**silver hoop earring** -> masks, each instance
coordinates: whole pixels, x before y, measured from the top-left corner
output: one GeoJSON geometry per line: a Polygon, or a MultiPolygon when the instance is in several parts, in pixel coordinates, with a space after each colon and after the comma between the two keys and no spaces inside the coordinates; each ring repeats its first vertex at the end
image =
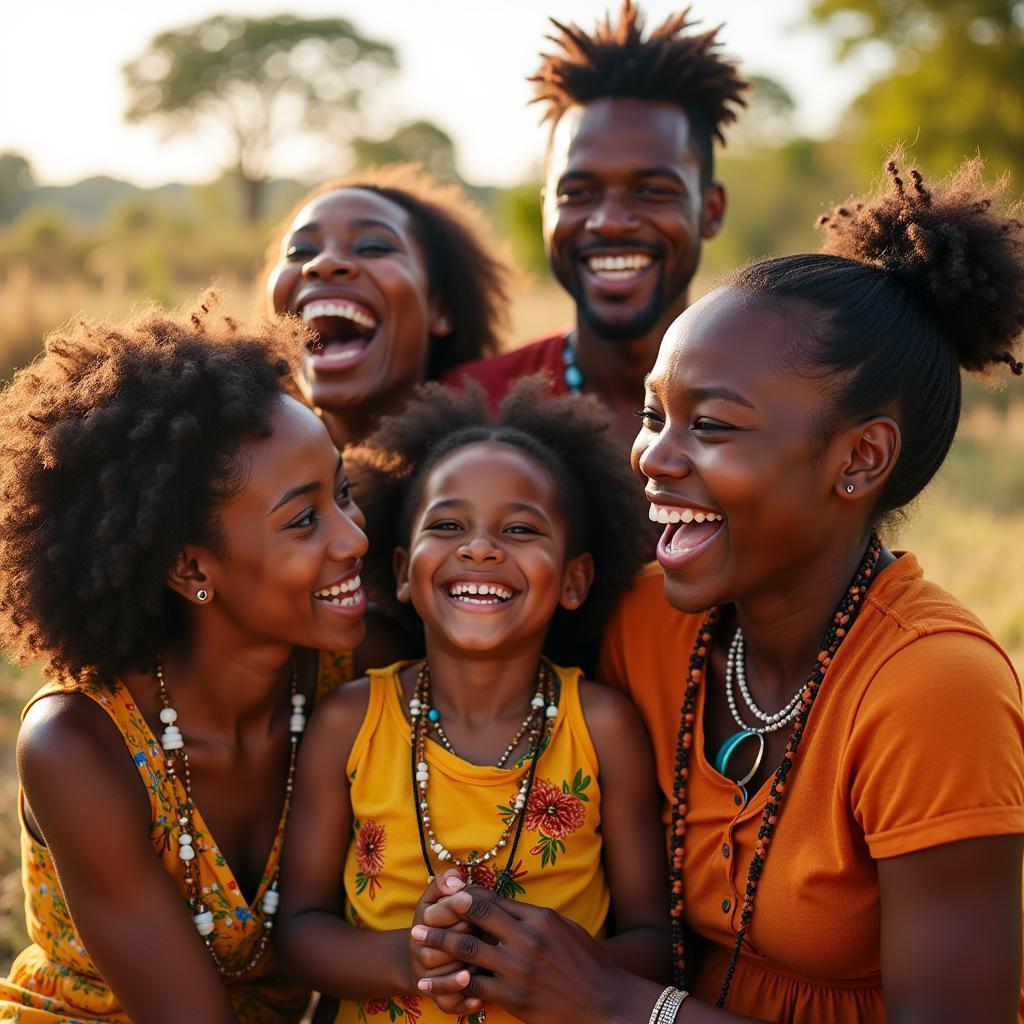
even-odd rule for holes
{"type": "Polygon", "coordinates": [[[845,488],[847,494],[852,494],[854,491],[854,486],[852,483],[848,483],[845,488]]]}
{"type": "Polygon", "coordinates": [[[206,601],[209,595],[206,589],[200,588],[196,593],[196,598],[202,602],[206,601]]]}

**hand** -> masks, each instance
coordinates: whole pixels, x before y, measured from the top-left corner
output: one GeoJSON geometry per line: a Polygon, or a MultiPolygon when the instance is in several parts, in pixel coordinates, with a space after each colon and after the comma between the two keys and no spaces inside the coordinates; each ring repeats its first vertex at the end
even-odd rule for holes
{"type": "Polygon", "coordinates": [[[617,1024],[635,1015],[635,1005],[647,1005],[649,984],[615,966],[599,944],[581,927],[553,911],[510,900],[473,885],[434,904],[410,933],[414,943],[445,954],[452,960],[491,972],[492,976],[462,971],[421,979],[418,990],[430,994],[442,1008],[455,1013],[474,1013],[486,1002],[493,1002],[527,1024],[575,1024],[582,1019],[595,1024],[617,1024]],[[454,915],[473,926],[473,931],[459,931],[437,923],[442,915],[454,915]],[[454,1005],[442,997],[459,997],[454,1005]]]}
{"type": "MultiPolygon", "coordinates": [[[[449,929],[457,933],[469,932],[470,926],[454,909],[443,907],[444,898],[463,889],[466,884],[458,870],[450,869],[431,879],[416,906],[414,914],[414,925],[423,923],[427,920],[439,927],[449,929]]],[[[409,947],[411,974],[409,992],[421,991],[416,987],[420,979],[441,976],[465,975],[467,982],[469,975],[466,965],[446,952],[428,947],[411,939],[409,947]]]]}

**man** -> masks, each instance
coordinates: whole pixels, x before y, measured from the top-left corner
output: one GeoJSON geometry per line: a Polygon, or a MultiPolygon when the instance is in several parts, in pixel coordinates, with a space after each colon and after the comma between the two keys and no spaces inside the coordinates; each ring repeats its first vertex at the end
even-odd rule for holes
{"type": "Polygon", "coordinates": [[[607,18],[591,33],[555,22],[560,53],[543,56],[540,70],[530,79],[535,85],[535,101],[546,105],[545,120],[551,124],[542,197],[544,241],[555,276],[576,302],[576,326],[499,356],[458,367],[445,378],[449,383],[476,379],[496,404],[517,377],[547,369],[555,393],[582,392],[597,395],[613,414],[617,433],[630,442],[638,430],[633,412],[643,399],[643,378],[653,365],[664,330],[688,305],[690,283],[698,266],[702,241],[718,234],[725,210],[725,189],[713,177],[713,145],[744,104],[746,85],[734,64],[720,54],[716,30],[688,35],[687,10],[672,16],[645,38],[641,15],[633,0],[624,0],[616,25],[607,18]]]}

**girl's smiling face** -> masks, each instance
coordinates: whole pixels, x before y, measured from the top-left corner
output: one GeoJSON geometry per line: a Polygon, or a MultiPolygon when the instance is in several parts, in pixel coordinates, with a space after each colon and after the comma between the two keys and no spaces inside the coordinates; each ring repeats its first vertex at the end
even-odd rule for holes
{"type": "Polygon", "coordinates": [[[839,485],[850,455],[849,432],[822,441],[817,434],[830,397],[821,378],[788,369],[798,308],[789,316],[735,288],[715,291],[690,307],[668,330],[647,383],[642,425],[632,452],[633,469],[644,483],[653,519],[666,524],[657,553],[665,572],[666,596],[675,607],[692,613],[722,603],[782,593],[807,585],[807,566],[836,533],[851,530],[852,505],[839,485]]]}
{"type": "Polygon", "coordinates": [[[584,600],[593,574],[590,554],[567,557],[568,527],[552,474],[535,458],[508,444],[476,441],[444,456],[428,473],[411,520],[410,547],[395,551],[398,598],[413,603],[432,642],[460,651],[513,650],[533,641],[541,645],[557,606],[576,608],[584,600]]]}
{"type": "Polygon", "coordinates": [[[279,259],[266,284],[271,309],[300,315],[318,333],[318,344],[304,356],[298,379],[306,399],[315,407],[340,411],[367,401],[378,401],[423,380],[432,335],[446,334],[447,325],[430,290],[428,265],[411,216],[400,206],[368,189],[350,188],[328,192],[313,199],[298,213],[282,240],[279,259]]]}

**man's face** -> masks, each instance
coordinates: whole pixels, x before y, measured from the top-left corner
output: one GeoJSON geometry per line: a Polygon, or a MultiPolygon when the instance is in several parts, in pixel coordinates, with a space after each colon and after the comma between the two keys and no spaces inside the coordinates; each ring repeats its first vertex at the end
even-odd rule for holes
{"type": "Polygon", "coordinates": [[[580,318],[596,335],[612,340],[629,340],[663,328],[686,306],[688,288],[699,261],[701,239],[717,234],[724,209],[724,191],[714,182],[701,189],[701,152],[693,140],[687,115],[675,104],[626,98],[607,98],[567,109],[555,127],[549,148],[543,204],[544,238],[554,275],[575,300],[580,318]]]}

